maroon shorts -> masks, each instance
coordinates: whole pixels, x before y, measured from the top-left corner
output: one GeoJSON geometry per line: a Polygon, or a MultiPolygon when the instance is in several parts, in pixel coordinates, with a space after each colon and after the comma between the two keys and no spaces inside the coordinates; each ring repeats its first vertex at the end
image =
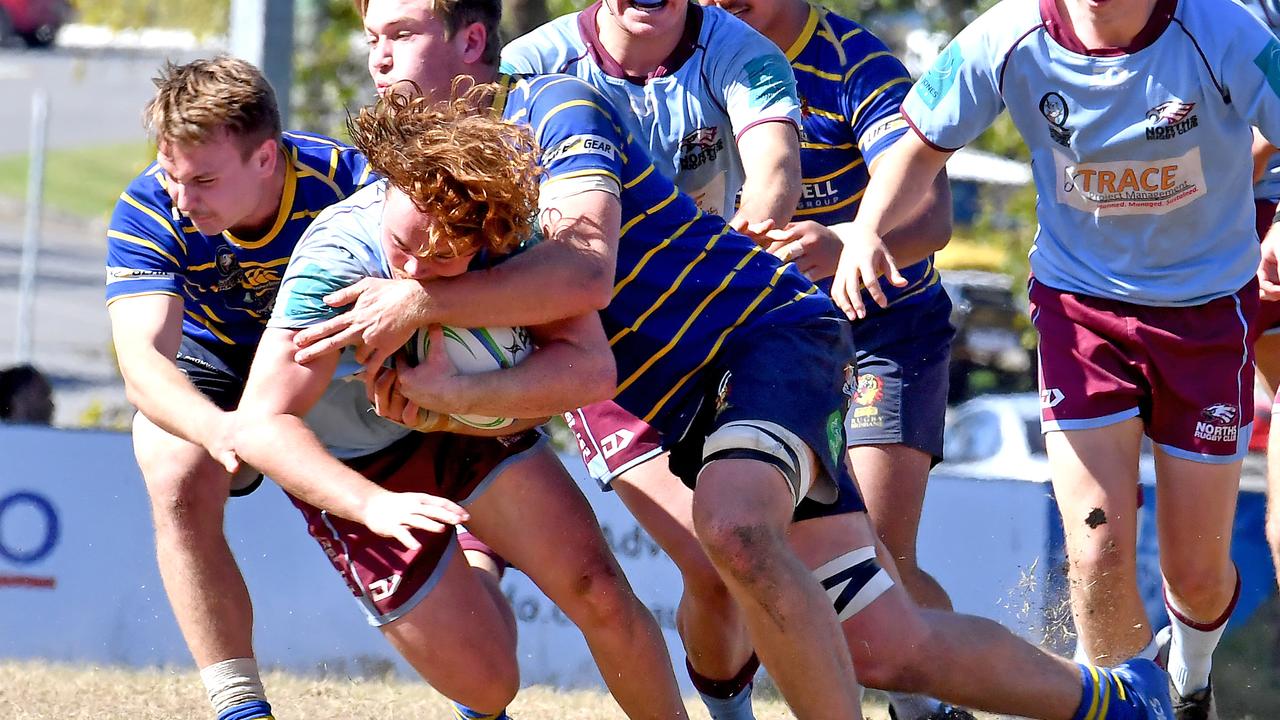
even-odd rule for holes
{"type": "Polygon", "coordinates": [[[629,413],[612,401],[602,401],[564,415],[566,422],[577,438],[580,452],[589,474],[607,491],[612,480],[630,469],[663,453],[659,433],[642,420],[629,413]]]}
{"type": "MultiPolygon", "coordinates": [[[[1257,336],[1269,335],[1280,331],[1280,301],[1261,300],[1258,313],[1254,326],[1254,331],[1257,336]]],[[[1256,227],[1259,238],[1263,239],[1270,230],[1277,208],[1277,202],[1272,200],[1255,199],[1256,227]]]]}
{"type": "Polygon", "coordinates": [[[1152,441],[1173,455],[1202,462],[1225,463],[1242,458],[1247,449],[1253,416],[1254,361],[1249,329],[1258,306],[1258,286],[1254,280],[1236,293],[1195,307],[1151,307],[1059,291],[1032,280],[1030,284],[1031,317],[1040,337],[1040,381],[1043,430],[1048,431],[1098,428],[1140,416],[1152,441]]]}
{"type": "MultiPolygon", "coordinates": [[[[380,626],[398,619],[418,604],[436,584],[457,548],[454,531],[435,533],[417,530],[412,533],[422,546],[411,551],[395,539],[381,537],[359,523],[340,518],[293,497],[294,504],[302,511],[311,533],[360,602],[371,625],[380,626]]],[[[534,430],[501,438],[485,438],[439,433],[413,433],[375,454],[345,461],[351,467],[389,491],[429,493],[465,505],[477,498],[505,468],[543,445],[543,436],[534,430]]]]}

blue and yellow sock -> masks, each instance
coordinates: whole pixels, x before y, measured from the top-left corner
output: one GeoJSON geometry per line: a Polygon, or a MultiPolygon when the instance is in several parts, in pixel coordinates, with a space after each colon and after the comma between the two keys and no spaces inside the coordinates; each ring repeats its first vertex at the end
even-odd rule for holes
{"type": "Polygon", "coordinates": [[[255,700],[230,707],[219,713],[218,720],[273,720],[270,704],[262,700],[255,700]]]}
{"type": "Polygon", "coordinates": [[[1081,664],[1080,668],[1082,679],[1082,698],[1073,720],[1140,720],[1146,717],[1145,706],[1115,674],[1111,668],[1102,668],[1081,664]]]}
{"type": "Polygon", "coordinates": [[[500,711],[496,714],[488,714],[479,712],[459,703],[451,701],[455,720],[511,720],[504,710],[500,711]]]}

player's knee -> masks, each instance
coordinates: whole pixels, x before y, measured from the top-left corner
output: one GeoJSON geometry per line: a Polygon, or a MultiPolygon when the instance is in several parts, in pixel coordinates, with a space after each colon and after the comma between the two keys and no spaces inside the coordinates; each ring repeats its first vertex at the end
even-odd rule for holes
{"type": "Polygon", "coordinates": [[[699,504],[695,501],[694,520],[696,532],[714,565],[745,585],[754,585],[769,575],[779,553],[786,551],[785,540],[778,531],[763,520],[744,518],[732,513],[717,513],[699,509],[699,504]]]}
{"type": "Polygon", "coordinates": [[[223,510],[227,497],[225,477],[214,472],[210,461],[208,468],[202,464],[192,467],[173,462],[158,461],[144,465],[140,458],[144,479],[151,502],[154,522],[158,533],[173,529],[196,532],[203,528],[221,528],[223,510]]]}
{"type": "Polygon", "coordinates": [[[610,555],[599,554],[579,566],[560,608],[582,629],[594,627],[625,625],[636,612],[643,610],[643,606],[630,589],[620,569],[610,555]]]}
{"type": "Polygon", "coordinates": [[[1185,607],[1195,609],[1211,608],[1220,603],[1223,595],[1235,583],[1235,573],[1229,561],[1225,563],[1216,558],[1200,557],[1171,557],[1162,559],[1162,572],[1171,594],[1185,607]]]}

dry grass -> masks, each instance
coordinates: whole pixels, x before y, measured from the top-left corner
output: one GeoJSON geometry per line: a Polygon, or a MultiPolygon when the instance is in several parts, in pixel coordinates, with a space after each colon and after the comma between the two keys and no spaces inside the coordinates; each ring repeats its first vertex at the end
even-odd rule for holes
{"type": "MultiPolygon", "coordinates": [[[[7,720],[98,720],[112,718],[147,720],[200,719],[212,717],[197,674],[190,670],[155,669],[143,670],[6,661],[0,663],[0,718],[7,720]]],[[[386,720],[393,719],[432,720],[450,717],[443,698],[423,683],[397,679],[307,678],[273,671],[264,678],[275,710],[282,720],[386,720]]],[[[611,720],[625,718],[609,695],[592,691],[563,692],[541,686],[523,689],[509,710],[517,720],[611,720]]],[[[780,701],[756,702],[758,720],[778,720],[791,717],[780,701]]],[[[692,718],[706,720],[707,715],[696,700],[688,700],[692,718]]]]}

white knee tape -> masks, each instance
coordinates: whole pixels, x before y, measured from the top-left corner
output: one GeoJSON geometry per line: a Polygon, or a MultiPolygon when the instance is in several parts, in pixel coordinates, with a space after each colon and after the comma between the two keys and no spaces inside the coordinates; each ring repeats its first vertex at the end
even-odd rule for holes
{"type": "Polygon", "coordinates": [[[718,455],[732,457],[735,452],[751,453],[764,456],[765,460],[779,469],[790,485],[795,506],[807,496],[814,482],[816,459],[806,443],[794,433],[778,424],[766,421],[755,420],[729,422],[715,430],[705,441],[703,452],[704,462],[711,462],[718,455]]]}
{"type": "Polygon", "coordinates": [[[827,594],[841,623],[861,611],[894,585],[893,578],[877,563],[875,547],[869,546],[853,550],[832,560],[812,571],[827,594]]]}

